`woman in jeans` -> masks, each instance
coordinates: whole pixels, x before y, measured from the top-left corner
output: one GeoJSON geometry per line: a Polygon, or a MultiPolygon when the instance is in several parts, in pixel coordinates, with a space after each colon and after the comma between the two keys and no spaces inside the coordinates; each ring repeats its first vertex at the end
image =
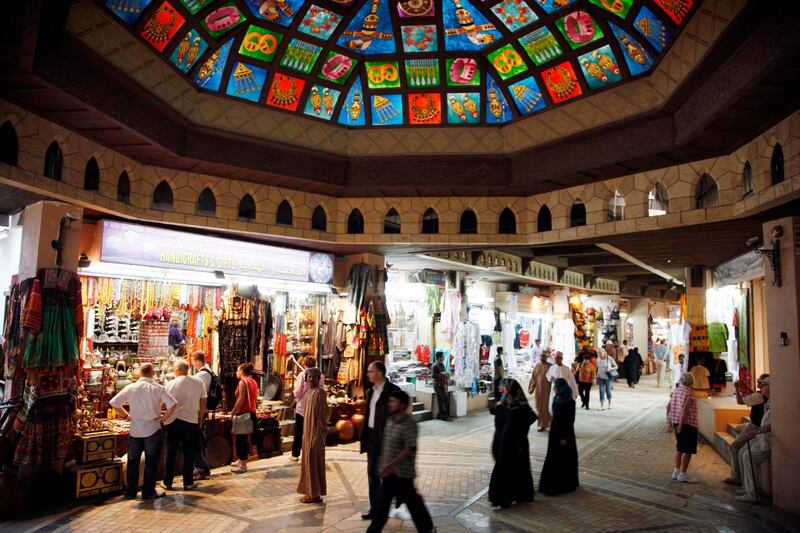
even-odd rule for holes
{"type": "Polygon", "coordinates": [[[608,400],[608,408],[611,409],[612,387],[612,379],[610,375],[612,371],[618,368],[617,364],[605,351],[601,351],[600,356],[597,361],[597,381],[600,392],[601,411],[606,409],[605,403],[606,396],[608,400]]]}
{"type": "MultiPolygon", "coordinates": [[[[231,412],[233,416],[244,414],[249,414],[252,420],[253,428],[255,428],[258,390],[258,386],[255,380],[251,377],[253,369],[252,363],[244,363],[238,367],[236,375],[239,379],[239,383],[235,392],[236,402],[231,412]]],[[[232,473],[243,473],[247,472],[247,461],[250,450],[249,434],[235,434],[235,442],[236,452],[239,460],[232,463],[232,473]]],[[[231,433],[235,433],[233,427],[231,433]]]]}

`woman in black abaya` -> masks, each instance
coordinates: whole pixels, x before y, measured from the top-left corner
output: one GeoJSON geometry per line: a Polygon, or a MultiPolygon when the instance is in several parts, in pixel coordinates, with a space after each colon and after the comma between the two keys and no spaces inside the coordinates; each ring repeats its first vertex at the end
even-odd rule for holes
{"type": "Polygon", "coordinates": [[[550,430],[547,453],[540,479],[539,492],[552,496],[574,491],[579,486],[578,477],[578,456],[574,430],[575,412],[575,404],[570,387],[564,379],[557,379],[554,384],[555,394],[552,407],[553,415],[550,430]]]}
{"type": "Polygon", "coordinates": [[[489,500],[492,505],[507,508],[515,502],[533,502],[534,488],[530,465],[528,434],[529,428],[536,420],[536,415],[528,404],[524,391],[517,381],[511,379],[507,381],[508,392],[504,401],[497,406],[495,416],[501,415],[502,419],[496,419],[496,433],[493,449],[496,461],[491,477],[489,491],[489,500]]]}
{"type": "Polygon", "coordinates": [[[631,348],[623,362],[625,369],[625,377],[629,387],[634,388],[639,381],[644,364],[641,356],[639,353],[638,348],[631,348]]]}

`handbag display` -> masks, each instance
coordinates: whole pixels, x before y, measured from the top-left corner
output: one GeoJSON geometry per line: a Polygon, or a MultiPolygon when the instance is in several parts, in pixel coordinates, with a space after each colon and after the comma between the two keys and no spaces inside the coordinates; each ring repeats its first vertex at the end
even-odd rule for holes
{"type": "MultiPolygon", "coordinates": [[[[233,429],[235,434],[240,435],[252,434],[254,430],[251,413],[247,412],[233,416],[233,429]]],[[[249,387],[245,382],[245,389],[247,397],[247,405],[249,405],[249,387]]]]}

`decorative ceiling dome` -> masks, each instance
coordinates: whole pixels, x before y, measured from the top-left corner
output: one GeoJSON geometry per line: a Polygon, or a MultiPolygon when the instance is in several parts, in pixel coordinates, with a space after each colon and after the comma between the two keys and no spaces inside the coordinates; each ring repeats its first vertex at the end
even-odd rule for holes
{"type": "Polygon", "coordinates": [[[649,73],[682,27],[696,5],[690,0],[315,0],[97,0],[133,33],[200,90],[349,127],[399,127],[501,125],[649,73]]]}

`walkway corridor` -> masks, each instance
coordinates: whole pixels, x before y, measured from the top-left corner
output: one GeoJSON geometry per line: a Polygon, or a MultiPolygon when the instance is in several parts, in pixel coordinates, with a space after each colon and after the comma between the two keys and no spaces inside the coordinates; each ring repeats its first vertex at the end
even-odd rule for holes
{"type": "MultiPolygon", "coordinates": [[[[654,389],[652,377],[646,376],[636,390],[617,384],[612,411],[578,411],[576,426],[580,456],[580,489],[574,494],[548,498],[537,493],[535,502],[500,511],[490,509],[486,497],[492,465],[490,450],[493,420],[487,411],[448,423],[431,420],[421,425],[418,484],[440,532],[703,531],[737,532],[798,531],[796,521],[768,506],[756,507],[735,502],[732,490],[721,483],[727,472],[727,464],[707,445],[701,445],[689,472],[700,481],[695,486],[670,481],[674,446],[673,437],[664,430],[664,409],[668,391],[654,389]]],[[[64,510],[61,514],[7,523],[3,531],[92,532],[125,531],[194,531],[234,533],[245,531],[284,532],[361,532],[368,525],[358,516],[368,508],[365,459],[354,444],[327,449],[328,495],[321,506],[301,505],[295,492],[299,467],[288,460],[288,455],[252,463],[248,473],[239,477],[221,469],[195,492],[174,491],[156,502],[124,501],[118,496],[99,505],[85,505],[64,510]]],[[[531,431],[530,438],[536,485],[546,451],[547,434],[531,431]]],[[[386,531],[414,531],[413,525],[403,508],[393,514],[386,531]]],[[[593,409],[599,407],[596,389],[592,392],[593,409]]]]}

